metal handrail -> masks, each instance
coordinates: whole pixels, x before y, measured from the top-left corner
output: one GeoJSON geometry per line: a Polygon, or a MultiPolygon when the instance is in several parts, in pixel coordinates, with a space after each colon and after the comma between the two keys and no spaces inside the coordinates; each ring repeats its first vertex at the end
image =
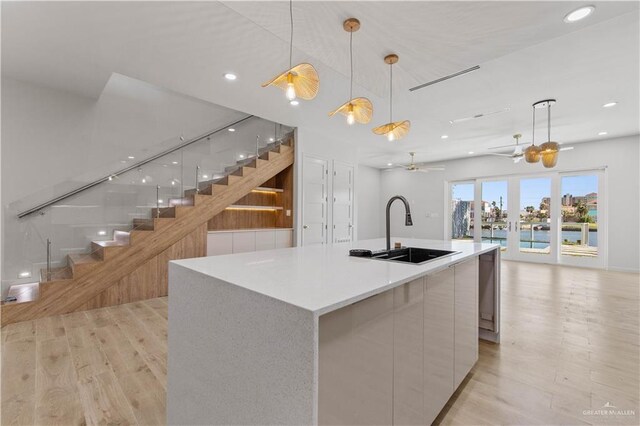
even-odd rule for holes
{"type": "Polygon", "coordinates": [[[89,183],[50,200],[37,206],[22,212],[17,215],[18,218],[22,218],[31,214],[38,212],[44,208],[98,185],[104,182],[112,180],[113,178],[130,171],[164,156],[179,150],[194,143],[211,136],[228,128],[239,124],[249,119],[254,117],[254,115],[248,115],[248,116],[229,124],[191,139],[183,143],[134,164],[130,166],[89,183]]]}

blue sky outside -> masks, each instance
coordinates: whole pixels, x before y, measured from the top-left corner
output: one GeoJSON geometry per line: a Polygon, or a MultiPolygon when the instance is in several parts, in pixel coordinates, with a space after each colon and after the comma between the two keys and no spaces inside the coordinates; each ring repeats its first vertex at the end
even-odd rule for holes
{"type": "MultiPolygon", "coordinates": [[[[520,185],[520,209],[524,209],[527,206],[534,206],[537,210],[543,197],[550,197],[551,191],[551,178],[531,178],[529,179],[522,179],[520,185]]],[[[569,193],[575,196],[582,196],[592,192],[598,193],[598,177],[595,175],[579,175],[577,176],[566,176],[561,178],[561,195],[569,193]]],[[[494,201],[498,204],[501,195],[503,198],[503,209],[508,209],[507,190],[507,181],[493,181],[482,183],[482,200],[490,202],[494,201]]],[[[452,198],[471,201],[474,199],[474,183],[466,184],[454,184],[452,191],[452,198]]]]}

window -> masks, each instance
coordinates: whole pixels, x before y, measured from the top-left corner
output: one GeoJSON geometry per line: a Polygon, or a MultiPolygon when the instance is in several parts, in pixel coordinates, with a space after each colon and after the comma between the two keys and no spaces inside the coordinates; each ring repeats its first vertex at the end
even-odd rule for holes
{"type": "Polygon", "coordinates": [[[474,235],[474,183],[455,183],[451,185],[451,239],[456,240],[462,240],[473,241],[474,235]]]}

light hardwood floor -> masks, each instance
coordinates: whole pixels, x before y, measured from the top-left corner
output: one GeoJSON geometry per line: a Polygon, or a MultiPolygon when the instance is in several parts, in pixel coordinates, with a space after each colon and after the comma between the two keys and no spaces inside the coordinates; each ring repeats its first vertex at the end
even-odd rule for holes
{"type": "MultiPolygon", "coordinates": [[[[468,425],[487,424],[545,424],[639,424],[639,321],[640,275],[503,261],[502,280],[502,344],[480,343],[480,360],[435,423],[468,425]],[[606,403],[617,408],[602,408],[606,403]]],[[[57,424],[165,424],[167,313],[167,298],[145,301],[8,325],[2,329],[2,425],[57,424]]]]}

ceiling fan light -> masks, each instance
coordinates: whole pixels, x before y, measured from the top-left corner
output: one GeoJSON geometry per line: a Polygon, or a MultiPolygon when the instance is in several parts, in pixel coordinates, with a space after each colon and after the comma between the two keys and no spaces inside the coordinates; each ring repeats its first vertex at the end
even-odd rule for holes
{"type": "Polygon", "coordinates": [[[540,147],[539,147],[535,145],[530,145],[532,146],[527,147],[524,152],[525,160],[528,163],[536,163],[540,161],[540,147]]]}

